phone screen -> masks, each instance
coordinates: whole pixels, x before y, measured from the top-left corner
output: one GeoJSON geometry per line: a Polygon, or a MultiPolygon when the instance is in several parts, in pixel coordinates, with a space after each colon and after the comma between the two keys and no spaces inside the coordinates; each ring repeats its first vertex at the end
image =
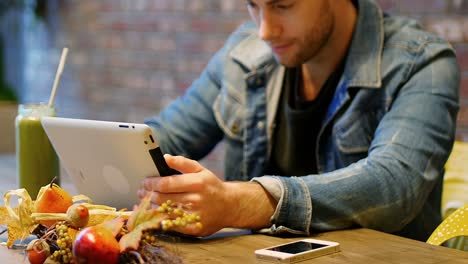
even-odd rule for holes
{"type": "Polygon", "coordinates": [[[295,254],[320,248],[328,246],[325,244],[312,243],[303,241],[299,241],[297,242],[296,242],[284,245],[274,247],[267,249],[269,250],[286,253],[293,254],[295,254]]]}

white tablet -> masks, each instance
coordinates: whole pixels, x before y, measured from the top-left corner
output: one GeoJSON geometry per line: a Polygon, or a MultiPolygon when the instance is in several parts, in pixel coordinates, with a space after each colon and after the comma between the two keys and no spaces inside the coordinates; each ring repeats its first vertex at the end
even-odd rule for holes
{"type": "Polygon", "coordinates": [[[176,174],[177,172],[169,168],[165,162],[158,143],[149,126],[141,124],[53,117],[45,117],[41,119],[43,127],[59,157],[61,164],[71,178],[79,193],[89,196],[94,203],[112,206],[118,209],[126,208],[132,210],[133,206],[139,202],[137,191],[143,178],[150,176],[163,176],[176,174]]]}

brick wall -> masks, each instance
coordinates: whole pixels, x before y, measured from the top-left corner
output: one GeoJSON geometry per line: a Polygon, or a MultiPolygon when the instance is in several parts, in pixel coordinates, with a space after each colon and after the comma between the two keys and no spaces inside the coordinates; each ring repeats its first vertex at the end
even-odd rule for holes
{"type": "Polygon", "coordinates": [[[62,20],[67,31],[63,43],[71,48],[70,63],[79,84],[79,96],[91,104],[92,111],[84,114],[91,117],[122,120],[141,121],[143,117],[153,115],[183,92],[200,73],[215,50],[221,47],[228,34],[238,26],[247,16],[243,5],[234,4],[235,1],[201,0],[118,1],[110,0],[106,1],[69,1],[62,9],[62,20]]]}
{"type": "MultiPolygon", "coordinates": [[[[191,82],[201,71],[211,56],[223,43],[229,33],[248,17],[243,1],[231,0],[82,0],[48,0],[48,14],[45,21],[26,20],[27,33],[20,53],[25,57],[26,68],[22,90],[22,101],[47,101],[62,47],[69,46],[70,52],[56,100],[60,116],[65,116],[138,122],[155,113],[183,92],[191,82]]],[[[468,142],[468,15],[468,0],[377,0],[390,13],[413,16],[427,28],[447,38],[456,49],[462,70],[461,109],[458,122],[457,137],[468,142]]]]}

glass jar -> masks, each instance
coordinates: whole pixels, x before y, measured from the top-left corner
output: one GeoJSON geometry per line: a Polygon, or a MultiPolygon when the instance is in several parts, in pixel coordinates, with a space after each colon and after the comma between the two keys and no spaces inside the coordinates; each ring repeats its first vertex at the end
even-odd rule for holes
{"type": "Polygon", "coordinates": [[[16,132],[16,150],[17,166],[18,182],[19,188],[25,188],[28,192],[33,200],[35,200],[38,192],[41,187],[50,183],[54,177],[57,177],[55,183],[59,184],[60,169],[58,157],[45,132],[40,121],[42,116],[56,116],[56,112],[54,107],[50,107],[46,104],[20,104],[18,107],[18,115],[15,122],[16,132]]]}

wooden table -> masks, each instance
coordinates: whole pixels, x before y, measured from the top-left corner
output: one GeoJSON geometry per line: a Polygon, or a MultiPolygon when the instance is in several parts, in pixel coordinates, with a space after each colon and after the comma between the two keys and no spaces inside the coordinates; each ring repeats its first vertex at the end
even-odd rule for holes
{"type": "MultiPolygon", "coordinates": [[[[468,263],[468,252],[459,251],[442,247],[433,246],[428,244],[368,229],[347,230],[330,232],[313,235],[314,238],[340,242],[341,252],[321,257],[300,263],[329,264],[379,264],[383,263],[406,264],[416,264],[420,263],[429,264],[464,264],[468,263]]],[[[280,238],[257,234],[249,234],[245,231],[227,230],[205,239],[181,239],[169,246],[182,257],[185,263],[190,264],[220,263],[227,264],[235,264],[262,263],[254,257],[254,250],[294,240],[298,238],[280,238]]],[[[0,245],[0,263],[27,263],[21,251],[17,250],[10,250],[0,245]]]]}
{"type": "MultiPolygon", "coordinates": [[[[339,242],[341,251],[332,255],[324,256],[301,263],[314,263],[341,264],[349,263],[364,264],[378,264],[382,263],[415,264],[419,263],[434,264],[451,263],[455,264],[468,263],[468,252],[459,251],[442,247],[433,246],[425,243],[404,238],[368,229],[355,229],[329,232],[313,235],[313,238],[339,242]]],[[[207,239],[198,241],[183,242],[179,243],[178,247],[188,263],[261,263],[254,257],[254,250],[294,240],[298,238],[280,238],[257,234],[253,235],[245,235],[207,239]]]]}
{"type": "MultiPolygon", "coordinates": [[[[368,229],[354,229],[316,234],[312,236],[314,238],[340,242],[341,252],[321,257],[301,263],[360,264],[377,264],[381,263],[410,264],[440,264],[444,263],[451,264],[468,264],[468,252],[460,251],[436,246],[368,229]]],[[[260,263],[255,257],[253,250],[295,240],[299,238],[283,238],[268,236],[260,234],[252,234],[248,231],[227,229],[210,237],[202,239],[189,239],[181,238],[169,245],[183,258],[185,263],[195,264],[200,263],[239,263],[243,264],[254,263],[260,263]]],[[[1,183],[0,188],[2,193],[12,187],[16,188],[14,183],[16,172],[15,173],[14,157],[6,155],[0,155],[0,173],[1,183]]],[[[8,249],[4,246],[0,246],[0,263],[28,263],[21,251],[8,249]]],[[[0,240],[5,241],[6,235],[1,235],[0,240]]]]}

